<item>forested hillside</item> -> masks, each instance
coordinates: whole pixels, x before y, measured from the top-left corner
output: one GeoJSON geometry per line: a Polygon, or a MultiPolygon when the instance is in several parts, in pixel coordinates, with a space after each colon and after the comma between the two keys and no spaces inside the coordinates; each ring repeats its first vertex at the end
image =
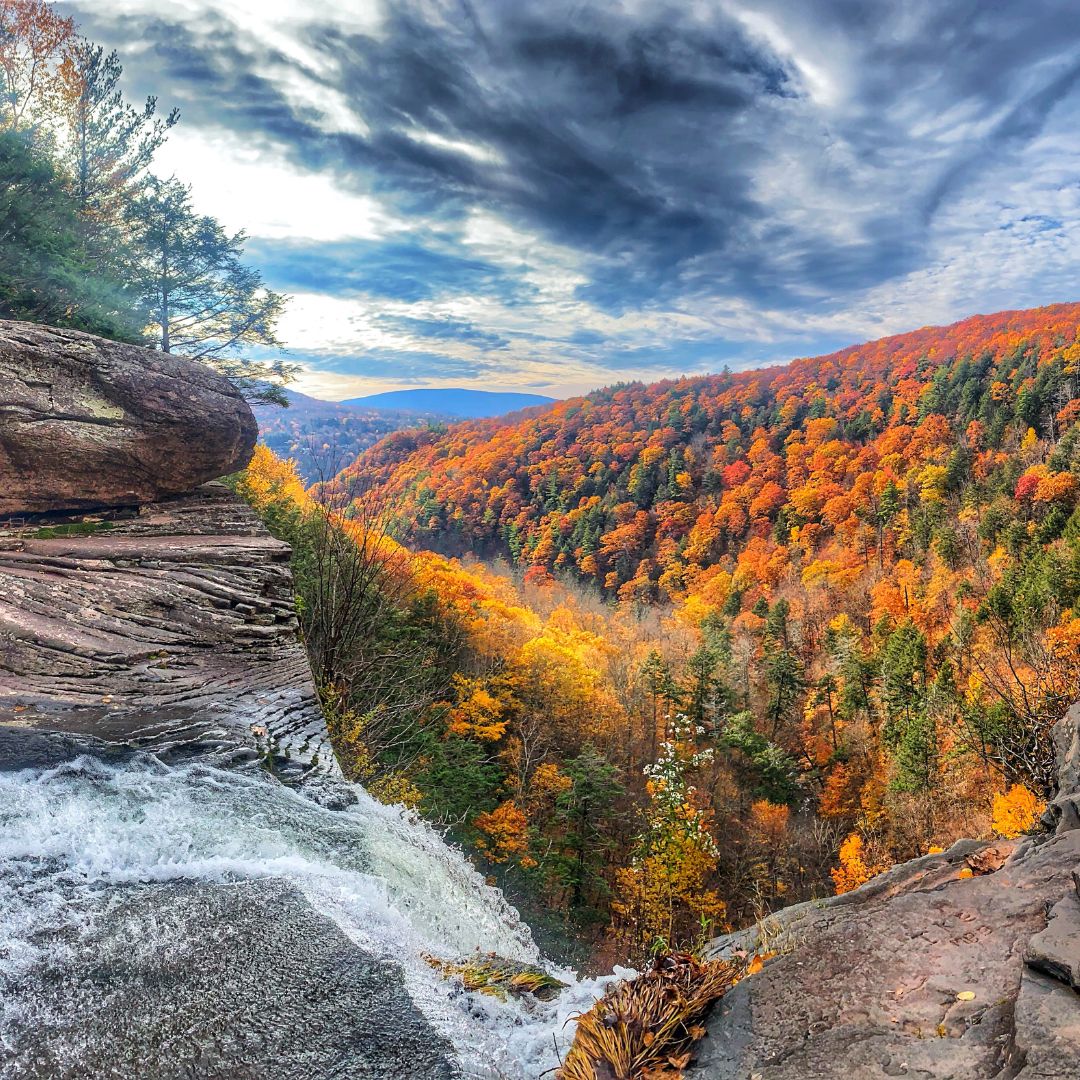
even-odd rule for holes
{"type": "MultiPolygon", "coordinates": [[[[867,559],[872,548],[883,566],[905,526],[931,528],[952,497],[1011,496],[1020,473],[1065,438],[1058,462],[1068,469],[1077,414],[1079,304],[971,318],[948,328],[929,328],[776,368],[659,383],[621,385],[562,403],[522,422],[477,421],[457,426],[445,435],[404,433],[388,439],[356,462],[355,473],[373,478],[406,501],[399,517],[409,536],[421,542],[459,535],[470,545],[496,542],[516,560],[577,572],[621,599],[651,600],[680,594],[700,570],[747,548],[804,556],[840,542],[847,558],[867,559]]],[[[1067,480],[1058,498],[1041,498],[1056,521],[1071,503],[1067,480]]]]}
{"type": "MultiPolygon", "coordinates": [[[[503,573],[393,546],[393,580],[410,580],[387,655],[411,657],[406,669],[420,672],[406,692],[337,679],[361,760],[433,817],[448,822],[512,883],[516,875],[551,907],[610,930],[606,940],[643,948],[656,939],[688,941],[699,926],[741,922],[798,898],[852,887],[889,864],[965,835],[1016,834],[1032,826],[1051,785],[1051,727],[1080,687],[1080,441],[1078,383],[1080,304],[975,318],[761,371],[610,388],[529,417],[391,434],[317,495],[344,509],[354,534],[388,544],[387,526],[410,546],[506,555],[514,569],[503,573]]],[[[263,465],[263,492],[289,490],[287,467],[263,465]]]]}

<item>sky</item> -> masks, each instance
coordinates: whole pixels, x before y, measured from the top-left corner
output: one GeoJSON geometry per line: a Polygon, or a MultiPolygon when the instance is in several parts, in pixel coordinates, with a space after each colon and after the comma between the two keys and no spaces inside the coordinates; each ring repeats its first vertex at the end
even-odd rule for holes
{"type": "Polygon", "coordinates": [[[1075,253],[1080,247],[1080,5],[1073,0],[676,0],[70,0],[55,6],[75,16],[86,36],[120,53],[130,99],[156,93],[161,110],[179,106],[182,120],[158,155],[154,171],[192,183],[196,207],[249,236],[246,251],[270,285],[292,297],[280,329],[288,357],[304,366],[298,389],[332,400],[406,386],[459,386],[568,395],[617,382],[761,366],[967,315],[1077,299],[1075,253]]]}

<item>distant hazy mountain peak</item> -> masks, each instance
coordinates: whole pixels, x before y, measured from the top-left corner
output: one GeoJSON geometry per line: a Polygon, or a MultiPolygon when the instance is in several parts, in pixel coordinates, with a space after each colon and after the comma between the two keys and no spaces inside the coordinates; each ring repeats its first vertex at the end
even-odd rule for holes
{"type": "Polygon", "coordinates": [[[534,406],[552,404],[556,399],[541,395],[516,392],[497,392],[460,388],[420,388],[392,391],[342,401],[341,405],[415,412],[429,412],[461,418],[478,418],[496,416],[534,406]]]}

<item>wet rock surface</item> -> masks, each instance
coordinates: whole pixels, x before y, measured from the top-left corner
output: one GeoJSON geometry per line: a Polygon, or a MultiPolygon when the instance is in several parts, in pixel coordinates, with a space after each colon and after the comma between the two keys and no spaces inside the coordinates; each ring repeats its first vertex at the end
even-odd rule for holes
{"type": "Polygon", "coordinates": [[[706,1080],[812,1080],[899,1077],[956,1080],[1074,1078],[1080,1075],[1080,834],[1069,811],[1076,800],[1074,747],[1080,708],[1074,708],[1058,728],[1061,790],[1055,833],[1014,841],[1006,854],[1004,841],[991,845],[962,840],[948,851],[899,866],[850,894],[785,909],[758,928],[715,940],[714,956],[742,948],[775,951],[778,955],[726,997],[712,1019],[692,1076],[706,1080]]]}
{"type": "Polygon", "coordinates": [[[255,419],[240,393],[223,377],[197,361],[102,339],[88,334],[20,322],[0,321],[0,516],[137,505],[193,490],[200,484],[245,467],[258,437],[255,419]]]}
{"type": "Polygon", "coordinates": [[[19,783],[42,790],[41,770],[70,773],[99,795],[100,807],[73,826],[62,819],[75,811],[75,798],[55,802],[56,830],[18,836],[0,819],[0,1076],[33,1080],[129,1078],[224,1080],[420,1080],[451,1080],[459,1074],[453,1051],[412,1003],[397,965],[370,953],[264,861],[282,857],[281,875],[295,868],[271,795],[294,787],[322,807],[290,794],[300,815],[356,804],[339,773],[297,628],[287,545],[272,538],[247,506],[221,484],[209,484],[188,495],[155,504],[86,536],[41,535],[32,527],[0,533],[0,772],[15,807],[24,805],[19,783]],[[253,863],[222,824],[221,853],[201,862],[186,827],[141,861],[133,846],[161,832],[145,822],[155,794],[183,786],[177,776],[206,767],[211,791],[227,768],[253,801],[244,814],[265,823],[268,848],[253,863]],[[116,773],[147,796],[143,810],[117,809],[116,773]]]}
{"type": "MultiPolygon", "coordinates": [[[[450,1063],[450,1048],[431,1030],[412,1003],[395,968],[365,955],[328,919],[315,912],[296,889],[278,880],[231,883],[178,882],[131,886],[112,897],[107,920],[77,940],[62,965],[49,965],[22,1002],[25,1027],[0,1054],[3,1076],[25,1080],[81,1080],[92,1077],[229,1080],[353,1078],[359,1080],[453,1080],[459,1073],[450,1063]]],[[[46,938],[39,943],[51,951],[61,944],[46,938]]]]}

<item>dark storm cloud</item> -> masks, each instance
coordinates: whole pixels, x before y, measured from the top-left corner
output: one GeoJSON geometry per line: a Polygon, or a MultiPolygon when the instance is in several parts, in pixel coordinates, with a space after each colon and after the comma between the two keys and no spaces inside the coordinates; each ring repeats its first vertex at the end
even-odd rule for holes
{"type": "Polygon", "coordinates": [[[408,201],[413,210],[453,215],[481,202],[595,258],[633,266],[625,285],[634,292],[654,287],[684,261],[724,247],[746,217],[763,213],[748,193],[753,163],[765,151],[752,131],[736,131],[764,99],[793,94],[784,67],[724,18],[705,28],[682,23],[672,7],[639,24],[598,12],[593,19],[572,19],[573,10],[552,4],[527,14],[508,4],[481,11],[395,3],[378,39],[318,25],[308,30],[310,48],[334,61],[339,89],[370,127],[370,135],[327,134],[314,116],[292,106],[281,88],[264,73],[291,62],[219,17],[197,31],[163,19],[126,19],[123,28],[79,9],[88,32],[110,41],[122,36],[151,44],[125,61],[136,91],[177,87],[162,104],[179,104],[188,125],[225,127],[259,140],[276,140],[306,169],[332,169],[408,201]],[[416,130],[491,148],[497,164],[414,138],[416,130]]]}
{"type": "MultiPolygon", "coordinates": [[[[453,228],[479,208],[577,252],[586,281],[578,297],[614,313],[693,302],[815,314],[840,310],[863,291],[924,267],[942,207],[964,196],[989,169],[1010,161],[1022,172],[1024,153],[1064,101],[1073,104],[1080,74],[1080,6],[1072,0],[1033,0],[1024,4],[928,0],[762,0],[756,3],[635,3],[493,0],[391,0],[376,35],[351,31],[329,20],[308,22],[298,33],[312,62],[302,73],[339,93],[362,120],[367,134],[339,131],[287,93],[288,74],[302,65],[223,16],[184,25],[166,16],[118,21],[90,3],[72,5],[92,37],[133,47],[125,61],[136,88],[183,108],[186,123],[273,143],[300,168],[333,172],[342,185],[377,193],[399,209],[453,228]]],[[[406,245],[401,248],[319,252],[260,246],[267,272],[282,286],[346,293],[354,289],[410,301],[450,292],[510,296],[508,281],[491,269],[406,245]]],[[[604,364],[631,362],[636,351],[613,347],[604,364]]],[[[595,356],[604,343],[585,336],[572,342],[595,356]]]]}
{"type": "Polygon", "coordinates": [[[429,339],[462,342],[476,346],[483,351],[505,348],[509,343],[507,338],[478,329],[472,322],[450,318],[439,319],[384,315],[377,321],[389,330],[429,339]]]}
{"type": "Polygon", "coordinates": [[[373,133],[364,146],[381,186],[454,205],[482,202],[559,242],[577,248],[598,265],[609,263],[629,294],[654,291],[686,261],[729,246],[745,220],[763,214],[750,192],[753,164],[764,151],[751,132],[740,130],[765,101],[791,93],[782,65],[748,41],[733,23],[720,17],[706,29],[683,24],[673,8],[656,7],[656,16],[637,24],[605,14],[600,6],[586,19],[581,5],[548,4],[525,13],[516,4],[472,10],[472,25],[432,19],[431,10],[395,5],[388,29],[378,40],[329,28],[312,32],[312,44],[342,61],[341,87],[356,102],[373,133]],[[417,128],[489,150],[496,160],[482,161],[411,138],[408,132],[417,128]]]}
{"type": "Polygon", "coordinates": [[[179,106],[185,125],[201,128],[228,128],[259,141],[271,141],[285,146],[300,147],[309,142],[317,114],[296,109],[276,83],[264,73],[273,65],[288,66],[292,62],[274,49],[240,32],[234,23],[220,15],[208,14],[197,29],[167,16],[127,16],[121,20],[90,4],[62,3],[57,6],[73,12],[85,36],[119,49],[125,68],[125,88],[132,99],[154,94],[165,109],[179,106]]]}

